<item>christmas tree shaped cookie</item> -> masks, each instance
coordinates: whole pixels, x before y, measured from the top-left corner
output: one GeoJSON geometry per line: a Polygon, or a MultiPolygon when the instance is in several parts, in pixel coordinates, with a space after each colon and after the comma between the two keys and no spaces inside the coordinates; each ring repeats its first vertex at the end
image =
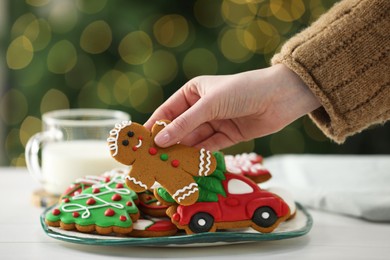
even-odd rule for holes
{"type": "Polygon", "coordinates": [[[99,183],[92,186],[84,190],[79,194],[74,196],[64,197],[59,205],[50,212],[48,212],[45,218],[47,225],[61,228],[67,230],[76,230],[89,233],[96,232],[103,235],[112,233],[123,234],[129,234],[133,229],[133,222],[139,218],[139,211],[134,202],[138,198],[136,193],[125,186],[124,174],[118,174],[106,178],[99,183]]]}

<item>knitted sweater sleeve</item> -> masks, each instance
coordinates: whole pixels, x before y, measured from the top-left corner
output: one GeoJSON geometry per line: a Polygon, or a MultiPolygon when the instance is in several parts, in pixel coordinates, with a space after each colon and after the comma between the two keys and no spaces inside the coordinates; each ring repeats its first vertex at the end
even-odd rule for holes
{"type": "Polygon", "coordinates": [[[380,124],[390,119],[390,61],[389,57],[390,47],[390,0],[344,0],[338,3],[309,27],[289,40],[272,59],[272,64],[282,63],[298,74],[318,99],[322,106],[314,111],[309,115],[321,130],[330,138],[339,143],[344,142],[347,137],[363,130],[372,124],[380,124]]]}

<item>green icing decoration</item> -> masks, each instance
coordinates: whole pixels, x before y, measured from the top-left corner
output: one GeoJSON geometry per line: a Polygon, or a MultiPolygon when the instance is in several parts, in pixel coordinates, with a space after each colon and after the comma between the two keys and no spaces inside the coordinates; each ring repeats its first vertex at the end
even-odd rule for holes
{"type": "Polygon", "coordinates": [[[54,215],[52,211],[46,214],[46,219],[52,222],[61,221],[66,224],[70,224],[74,223],[82,226],[91,225],[96,225],[102,227],[116,226],[121,227],[129,227],[133,224],[129,214],[135,214],[139,212],[134,202],[138,197],[136,193],[128,188],[125,183],[123,174],[118,174],[111,177],[110,181],[106,183],[102,181],[102,182],[87,189],[83,190],[81,194],[69,197],[69,202],[62,202],[57,208],[62,212],[58,215],[54,215]],[[105,211],[108,209],[111,209],[116,213],[112,216],[105,216],[105,211]],[[113,201],[112,199],[115,194],[121,195],[121,199],[117,201],[113,201]],[[87,201],[92,199],[96,202],[92,205],[87,205],[87,201]],[[123,188],[115,188],[118,183],[123,184],[123,188]],[[120,218],[122,215],[126,217],[126,221],[121,221],[120,218]],[[74,212],[78,212],[79,216],[74,218],[73,214],[74,212]],[[95,188],[99,189],[99,193],[92,193],[95,188]],[[130,201],[129,205],[126,204],[130,201]]]}
{"type": "Polygon", "coordinates": [[[160,159],[163,161],[167,161],[168,159],[168,155],[164,153],[165,154],[161,154],[160,156],[160,159]]]}
{"type": "Polygon", "coordinates": [[[167,190],[161,187],[160,186],[157,190],[158,195],[164,200],[167,202],[172,203],[176,201],[172,198],[172,197],[168,192],[167,190]]]}

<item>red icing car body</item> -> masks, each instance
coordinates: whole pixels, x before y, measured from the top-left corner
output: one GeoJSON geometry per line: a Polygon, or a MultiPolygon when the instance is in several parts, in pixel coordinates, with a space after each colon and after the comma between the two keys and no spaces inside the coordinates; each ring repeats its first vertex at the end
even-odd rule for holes
{"type": "Polygon", "coordinates": [[[222,183],[227,196],[225,197],[219,193],[217,202],[198,202],[192,205],[185,206],[181,205],[177,206],[176,212],[171,217],[173,222],[181,229],[185,229],[188,234],[206,232],[212,232],[217,229],[232,228],[251,227],[258,231],[266,233],[274,230],[280,222],[286,220],[290,215],[290,210],[288,205],[279,197],[272,193],[262,189],[254,182],[242,176],[235,174],[225,173],[226,178],[222,183]]]}

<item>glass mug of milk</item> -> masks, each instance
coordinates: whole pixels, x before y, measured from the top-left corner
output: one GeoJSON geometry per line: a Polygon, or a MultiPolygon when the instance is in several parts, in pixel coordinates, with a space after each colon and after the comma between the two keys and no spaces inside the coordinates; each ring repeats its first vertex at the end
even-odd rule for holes
{"type": "Polygon", "coordinates": [[[114,127],[116,123],[130,120],[129,114],[120,111],[100,109],[69,109],[67,110],[59,110],[53,111],[43,114],[42,118],[43,124],[43,131],[31,137],[26,146],[26,162],[29,172],[42,184],[45,191],[55,195],[59,195],[63,193],[69,185],[77,179],[89,175],[102,175],[105,171],[124,166],[117,162],[111,157],[106,139],[109,135],[110,130],[114,127]]]}

